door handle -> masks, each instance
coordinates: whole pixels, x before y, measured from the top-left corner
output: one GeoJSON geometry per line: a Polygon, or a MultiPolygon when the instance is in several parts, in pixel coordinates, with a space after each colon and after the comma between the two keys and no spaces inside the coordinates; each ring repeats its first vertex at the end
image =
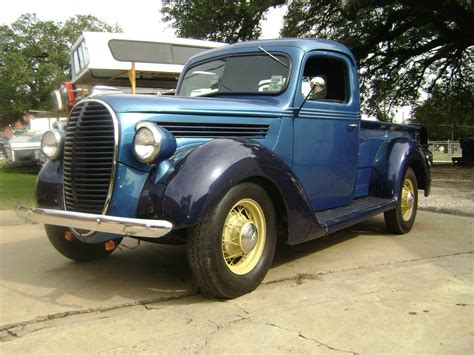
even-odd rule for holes
{"type": "Polygon", "coordinates": [[[348,124],[347,129],[349,130],[353,130],[355,128],[359,127],[359,125],[355,123],[351,123],[353,124],[348,124]]]}

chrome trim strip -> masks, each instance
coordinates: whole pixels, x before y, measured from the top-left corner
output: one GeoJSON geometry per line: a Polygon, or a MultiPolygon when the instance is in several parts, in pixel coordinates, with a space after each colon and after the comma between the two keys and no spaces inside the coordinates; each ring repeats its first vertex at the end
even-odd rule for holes
{"type": "Polygon", "coordinates": [[[83,229],[101,232],[117,234],[136,237],[159,238],[165,235],[171,231],[174,226],[169,221],[161,220],[154,220],[119,217],[76,212],[38,208],[30,208],[22,206],[16,206],[16,213],[19,217],[32,222],[63,226],[73,228],[83,229]]]}
{"type": "Polygon", "coordinates": [[[107,196],[102,213],[104,216],[107,212],[111,202],[113,190],[115,185],[115,180],[116,176],[118,155],[119,139],[119,122],[114,111],[110,105],[105,102],[101,100],[95,99],[89,99],[86,101],[94,101],[103,104],[109,111],[111,115],[113,121],[114,127],[114,149],[113,162],[108,193],[107,192],[107,196]]]}
{"type": "MultiPolygon", "coordinates": [[[[114,111],[111,106],[104,101],[99,99],[90,99],[86,98],[78,102],[71,111],[71,113],[73,112],[75,107],[80,104],[84,104],[87,102],[95,102],[101,104],[108,110],[111,115],[114,127],[114,151],[112,167],[111,175],[106,200],[102,211],[102,215],[105,215],[107,212],[111,202],[113,190],[115,185],[115,180],[117,168],[118,153],[119,139],[119,122],[114,111]]],[[[65,200],[64,183],[63,185],[63,201],[65,200]]],[[[64,202],[64,208],[66,211],[66,203],[64,202]]],[[[69,121],[70,115],[68,119],[69,121]]]]}

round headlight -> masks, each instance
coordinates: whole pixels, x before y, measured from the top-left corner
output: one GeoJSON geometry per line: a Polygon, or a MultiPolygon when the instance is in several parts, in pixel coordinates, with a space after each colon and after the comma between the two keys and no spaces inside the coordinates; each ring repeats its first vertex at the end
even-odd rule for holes
{"type": "Polygon", "coordinates": [[[159,131],[153,123],[147,122],[138,124],[136,132],[133,141],[133,150],[135,155],[137,159],[145,163],[153,163],[156,159],[160,151],[161,146],[162,136],[159,131]]]}
{"type": "Polygon", "coordinates": [[[41,149],[43,153],[49,160],[53,160],[57,159],[60,153],[61,149],[61,136],[58,131],[54,130],[50,130],[45,132],[42,138],[41,143],[41,149]]]}

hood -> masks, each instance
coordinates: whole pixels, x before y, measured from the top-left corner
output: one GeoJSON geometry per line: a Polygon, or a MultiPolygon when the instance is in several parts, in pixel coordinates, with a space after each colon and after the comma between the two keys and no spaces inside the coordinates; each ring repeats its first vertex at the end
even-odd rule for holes
{"type": "MultiPolygon", "coordinates": [[[[136,123],[144,120],[170,122],[219,123],[226,122],[237,124],[259,124],[268,126],[268,132],[265,139],[260,140],[261,144],[269,147],[273,146],[279,127],[279,119],[283,113],[276,99],[271,97],[265,97],[264,100],[221,98],[192,98],[143,95],[99,95],[92,98],[107,103],[116,113],[119,123],[119,132],[120,142],[118,152],[118,161],[136,169],[149,172],[150,166],[140,162],[134,157],[132,146],[136,123]]],[[[197,136],[186,138],[177,138],[177,150],[201,144],[211,139],[197,136]]]]}
{"type": "Polygon", "coordinates": [[[250,99],[219,98],[201,97],[187,97],[165,96],[143,95],[98,95],[93,98],[105,101],[113,108],[116,113],[154,113],[194,114],[219,115],[244,116],[259,117],[280,117],[282,114],[282,109],[278,100],[274,97],[262,96],[262,100],[250,99]]]}

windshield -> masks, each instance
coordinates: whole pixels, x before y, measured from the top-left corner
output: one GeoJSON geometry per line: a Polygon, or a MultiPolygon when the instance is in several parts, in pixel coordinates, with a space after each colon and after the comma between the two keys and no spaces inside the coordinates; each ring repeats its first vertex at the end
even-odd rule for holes
{"type": "Polygon", "coordinates": [[[276,94],[281,92],[285,89],[289,74],[289,59],[282,55],[276,55],[254,54],[256,55],[237,56],[218,59],[194,66],[186,71],[179,89],[178,96],[212,96],[234,94],[276,94]]]}

